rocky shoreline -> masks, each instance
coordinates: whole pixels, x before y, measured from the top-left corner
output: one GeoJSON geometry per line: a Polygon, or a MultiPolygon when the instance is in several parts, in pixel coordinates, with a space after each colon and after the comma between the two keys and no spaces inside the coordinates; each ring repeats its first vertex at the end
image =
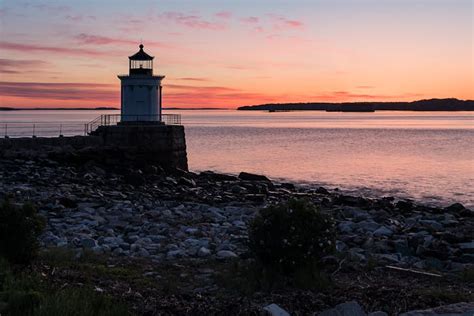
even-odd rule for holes
{"type": "MultiPolygon", "coordinates": [[[[194,173],[176,169],[166,171],[153,165],[144,168],[118,169],[90,162],[80,165],[38,158],[34,160],[0,160],[0,198],[9,197],[18,202],[31,201],[38,207],[39,213],[47,219],[47,229],[40,239],[43,248],[60,247],[74,250],[78,258],[86,251],[107,256],[109,265],[131,264],[143,267],[143,276],[162,283],[165,277],[159,268],[178,265],[179,275],[185,274],[179,292],[170,296],[163,292],[156,292],[150,304],[141,304],[138,297],[127,298],[139,314],[160,315],[172,298],[175,305],[169,314],[201,314],[205,310],[235,314],[252,314],[267,303],[276,302],[287,310],[300,315],[316,313],[343,302],[356,299],[369,311],[382,309],[391,314],[469,300],[474,301],[474,284],[462,281],[462,275],[474,270],[474,212],[457,203],[445,208],[422,205],[409,200],[397,200],[391,197],[371,198],[345,195],[337,191],[330,191],[324,188],[273,182],[264,176],[242,173],[238,177],[210,172],[194,173]],[[244,299],[230,290],[228,295],[218,295],[223,289],[216,277],[229,262],[244,261],[249,257],[247,243],[247,226],[257,211],[266,205],[287,200],[291,198],[305,198],[320,206],[322,211],[332,215],[336,219],[338,233],[336,255],[323,258],[337,286],[328,292],[299,292],[282,289],[281,293],[257,294],[244,299]],[[427,291],[441,286],[449,288],[456,293],[465,294],[437,300],[428,295],[426,300],[414,297],[413,289],[420,287],[427,291]],[[419,280],[418,284],[410,289],[410,280],[419,280]],[[372,297],[363,291],[376,291],[372,297]],[[235,306],[230,311],[224,306],[235,306]]],[[[115,291],[103,285],[106,291],[115,291]]]]}

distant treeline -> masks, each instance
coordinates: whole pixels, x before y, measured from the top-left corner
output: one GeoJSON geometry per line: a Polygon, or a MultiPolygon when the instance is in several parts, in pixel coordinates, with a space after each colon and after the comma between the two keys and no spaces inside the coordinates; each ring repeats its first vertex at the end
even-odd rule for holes
{"type": "Polygon", "coordinates": [[[447,99],[436,99],[422,100],[410,102],[355,102],[333,103],[312,103],[280,103],[245,106],[239,107],[238,110],[257,110],[280,111],[312,110],[333,111],[362,112],[384,110],[409,111],[474,111],[474,100],[460,100],[453,98],[447,99]]]}

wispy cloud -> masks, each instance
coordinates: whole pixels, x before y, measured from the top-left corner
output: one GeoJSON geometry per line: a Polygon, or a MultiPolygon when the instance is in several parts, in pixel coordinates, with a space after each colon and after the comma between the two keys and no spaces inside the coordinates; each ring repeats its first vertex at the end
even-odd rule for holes
{"type": "Polygon", "coordinates": [[[101,51],[88,49],[78,48],[61,47],[47,46],[35,44],[28,44],[9,42],[0,42],[0,49],[7,50],[19,51],[24,52],[45,52],[58,54],[88,56],[99,56],[109,54],[101,51]]]}
{"type": "Polygon", "coordinates": [[[24,8],[31,8],[36,10],[45,11],[56,14],[70,11],[72,9],[68,6],[62,5],[57,5],[46,3],[39,3],[25,2],[21,4],[24,8]]]}
{"type": "Polygon", "coordinates": [[[189,15],[178,12],[165,12],[159,17],[175,23],[189,28],[197,29],[214,30],[220,30],[225,29],[225,24],[221,22],[209,21],[204,19],[200,16],[196,15],[189,15]]]}
{"type": "Polygon", "coordinates": [[[100,101],[107,101],[114,102],[119,99],[119,90],[115,85],[109,84],[79,83],[55,83],[33,82],[12,82],[0,81],[0,93],[2,96],[6,96],[33,99],[40,98],[40,99],[61,100],[77,100],[100,101]]]}
{"type": "Polygon", "coordinates": [[[187,81],[191,81],[206,82],[211,80],[207,78],[191,77],[183,77],[179,78],[175,78],[174,80],[187,81]]]}
{"type": "Polygon", "coordinates": [[[163,85],[168,89],[175,90],[185,90],[189,92],[211,93],[213,94],[226,93],[238,91],[240,91],[239,89],[227,87],[219,86],[198,86],[188,85],[168,84],[163,85]]]}
{"type": "Polygon", "coordinates": [[[301,21],[293,19],[290,19],[281,15],[269,14],[268,16],[272,22],[273,24],[273,28],[276,29],[289,29],[287,28],[294,29],[299,29],[304,27],[304,23],[301,21]]]}
{"type": "Polygon", "coordinates": [[[226,19],[230,19],[232,17],[232,13],[228,11],[220,11],[215,14],[216,17],[226,19]]]}
{"type": "Polygon", "coordinates": [[[50,65],[49,63],[41,60],[28,60],[6,59],[0,59],[0,72],[2,73],[9,74],[24,73],[26,70],[30,72],[50,65]]]}
{"type": "Polygon", "coordinates": [[[91,20],[94,21],[97,19],[96,16],[90,15],[66,15],[65,18],[70,21],[77,22],[82,22],[87,20],[91,20]]]}
{"type": "Polygon", "coordinates": [[[408,98],[412,98],[421,97],[423,94],[412,93],[408,93],[392,95],[381,94],[377,94],[357,93],[349,91],[334,91],[330,92],[316,95],[309,96],[312,100],[341,102],[348,101],[361,101],[359,102],[367,101],[371,101],[404,100],[408,98]]]}
{"type": "MultiPolygon", "coordinates": [[[[101,45],[118,44],[125,44],[136,45],[139,43],[135,40],[121,38],[117,38],[88,34],[84,33],[80,33],[73,38],[81,44],[101,45]]],[[[153,41],[146,41],[143,43],[150,46],[161,47],[168,47],[170,46],[161,42],[153,41]]]]}
{"type": "Polygon", "coordinates": [[[254,24],[259,23],[260,19],[259,17],[251,16],[249,17],[242,18],[239,20],[245,23],[252,24],[254,24]]]}

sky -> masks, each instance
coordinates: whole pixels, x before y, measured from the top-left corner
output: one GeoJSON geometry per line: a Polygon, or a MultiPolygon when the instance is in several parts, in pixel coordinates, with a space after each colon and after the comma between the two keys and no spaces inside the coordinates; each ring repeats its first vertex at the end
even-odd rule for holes
{"type": "Polygon", "coordinates": [[[128,72],[128,57],[137,51],[141,41],[147,53],[154,56],[154,73],[166,76],[163,82],[163,107],[212,107],[233,108],[244,105],[291,102],[400,101],[434,98],[474,99],[474,53],[473,24],[474,12],[472,0],[277,0],[158,0],[70,0],[44,1],[0,0],[0,106],[23,107],[79,107],[120,106],[120,82],[116,75],[128,72]]]}

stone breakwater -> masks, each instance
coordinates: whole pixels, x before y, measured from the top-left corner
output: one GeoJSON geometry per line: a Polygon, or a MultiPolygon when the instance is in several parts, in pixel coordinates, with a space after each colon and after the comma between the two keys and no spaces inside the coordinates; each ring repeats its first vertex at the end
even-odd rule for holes
{"type": "Polygon", "coordinates": [[[90,161],[98,163],[126,167],[134,166],[159,165],[168,168],[178,168],[186,170],[188,169],[184,126],[178,125],[140,124],[142,125],[129,125],[100,126],[88,136],[41,138],[30,137],[20,138],[0,138],[0,159],[48,159],[65,162],[74,162],[80,164],[90,161]]]}
{"type": "Polygon", "coordinates": [[[456,273],[474,267],[474,212],[457,203],[445,208],[431,207],[389,197],[375,199],[346,195],[320,187],[298,186],[288,183],[275,183],[262,176],[243,173],[238,177],[210,172],[195,173],[178,170],[169,173],[154,165],[139,169],[118,170],[91,163],[81,165],[66,165],[52,160],[40,159],[0,160],[0,198],[10,196],[16,201],[32,201],[47,220],[47,229],[40,239],[43,247],[68,247],[80,252],[84,249],[117,257],[131,257],[146,258],[156,262],[165,262],[182,258],[211,259],[244,258],[248,256],[247,239],[247,226],[260,207],[292,198],[308,198],[336,219],[338,232],[337,245],[338,256],[324,258],[325,262],[339,266],[356,267],[375,263],[411,269],[456,273]]]}

